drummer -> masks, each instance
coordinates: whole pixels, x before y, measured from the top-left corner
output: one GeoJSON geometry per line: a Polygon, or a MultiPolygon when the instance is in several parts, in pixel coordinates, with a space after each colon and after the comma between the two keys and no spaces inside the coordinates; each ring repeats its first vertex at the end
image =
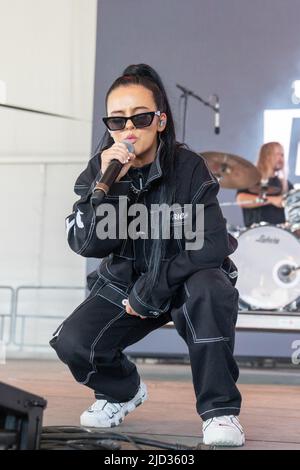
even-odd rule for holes
{"type": "Polygon", "coordinates": [[[266,222],[275,225],[285,223],[285,215],[283,205],[283,195],[294,187],[285,177],[284,150],[281,144],[277,142],[264,143],[260,149],[258,160],[256,165],[259,171],[262,176],[260,184],[254,188],[240,189],[237,192],[236,200],[243,210],[244,223],[247,228],[255,223],[266,222]]]}

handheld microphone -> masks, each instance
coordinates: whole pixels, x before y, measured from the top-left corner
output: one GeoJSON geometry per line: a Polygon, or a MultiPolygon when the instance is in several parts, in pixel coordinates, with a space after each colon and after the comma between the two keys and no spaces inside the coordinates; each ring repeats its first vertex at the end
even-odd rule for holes
{"type": "MultiPolygon", "coordinates": [[[[93,204],[97,204],[101,203],[103,199],[118,176],[123,166],[123,164],[117,159],[112,159],[107,168],[101,178],[97,183],[94,190],[91,200],[93,204]]],[[[124,143],[130,153],[134,153],[134,147],[132,143],[126,140],[121,142],[124,143]]]]}
{"type": "Polygon", "coordinates": [[[215,95],[216,101],[215,105],[214,126],[214,130],[215,134],[219,134],[220,132],[220,106],[219,99],[218,95],[215,95]]]}

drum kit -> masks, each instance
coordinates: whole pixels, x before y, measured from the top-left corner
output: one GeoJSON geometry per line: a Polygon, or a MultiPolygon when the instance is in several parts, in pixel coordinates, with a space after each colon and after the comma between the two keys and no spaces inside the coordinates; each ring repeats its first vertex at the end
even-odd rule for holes
{"type": "MultiPolygon", "coordinates": [[[[300,310],[300,189],[294,189],[283,195],[283,204],[285,213],[286,223],[275,226],[265,222],[255,224],[248,228],[229,226],[228,231],[238,239],[239,243],[238,249],[231,256],[239,271],[237,285],[240,295],[240,310],[256,311],[285,311],[296,312],[300,310]]],[[[201,153],[205,159],[210,170],[218,179],[221,187],[231,189],[247,189],[263,201],[268,196],[281,195],[280,188],[269,186],[261,180],[261,176],[257,168],[247,160],[235,155],[210,151],[201,153]]],[[[219,205],[224,206],[240,205],[236,202],[226,202],[219,205]]]]}

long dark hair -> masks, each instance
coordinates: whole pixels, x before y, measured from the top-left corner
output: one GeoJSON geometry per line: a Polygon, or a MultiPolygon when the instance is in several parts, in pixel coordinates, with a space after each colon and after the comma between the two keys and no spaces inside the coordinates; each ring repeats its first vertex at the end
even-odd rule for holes
{"type": "MultiPolygon", "coordinates": [[[[122,75],[115,80],[107,92],[105,103],[106,104],[109,95],[112,91],[120,86],[141,85],[148,89],[152,92],[157,109],[167,115],[167,121],[165,129],[159,133],[160,155],[160,162],[163,176],[159,188],[158,203],[170,205],[175,201],[175,190],[176,186],[175,175],[175,157],[177,148],[182,145],[176,141],[174,121],[165,88],[159,75],[153,68],[146,64],[139,64],[135,65],[130,65],[124,70],[122,75]]],[[[150,294],[157,281],[160,268],[161,262],[165,254],[165,243],[160,229],[160,235],[159,239],[154,239],[152,244],[146,283],[144,293],[146,296],[150,294]]],[[[111,146],[114,142],[108,131],[106,131],[98,147],[100,154],[103,149],[111,146]]]]}

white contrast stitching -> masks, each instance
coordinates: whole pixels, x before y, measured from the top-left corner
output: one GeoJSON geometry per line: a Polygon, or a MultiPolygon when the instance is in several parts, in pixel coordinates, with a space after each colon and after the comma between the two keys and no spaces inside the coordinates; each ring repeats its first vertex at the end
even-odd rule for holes
{"type": "Polygon", "coordinates": [[[122,285],[126,286],[127,288],[127,283],[124,282],[119,280],[119,278],[114,275],[110,270],[108,267],[108,263],[106,261],[105,266],[105,267],[107,271],[112,277],[116,279],[116,281],[122,285]]]}
{"type": "Polygon", "coordinates": [[[188,288],[186,283],[184,283],[184,288],[188,297],[190,297],[190,292],[189,294],[188,288]]]}
{"type": "Polygon", "coordinates": [[[223,409],[236,409],[240,410],[240,407],[219,407],[221,408],[216,408],[208,410],[200,414],[200,416],[201,416],[209,412],[223,409]]]}
{"type": "Polygon", "coordinates": [[[164,309],[161,309],[154,306],[150,306],[149,304],[144,303],[142,299],[138,296],[135,285],[133,288],[133,291],[137,300],[144,306],[148,309],[155,310],[157,310],[163,313],[164,312],[168,309],[171,302],[171,300],[168,301],[168,303],[164,309]]]}
{"type": "Polygon", "coordinates": [[[96,214],[94,209],[92,221],[90,227],[87,237],[84,243],[81,248],[77,251],[77,254],[81,254],[86,247],[87,247],[90,242],[95,224],[96,218],[96,214]]]}
{"type": "Polygon", "coordinates": [[[133,258],[127,257],[123,255],[115,253],[114,252],[114,256],[121,258],[128,259],[126,260],[131,260],[131,261],[135,259],[133,258]]]}
{"type": "Polygon", "coordinates": [[[226,341],[226,342],[230,340],[230,338],[221,336],[220,337],[202,338],[197,338],[195,330],[187,311],[186,304],[183,304],[183,312],[190,329],[193,337],[193,341],[195,344],[198,343],[210,343],[217,342],[226,341]]]}
{"type": "Polygon", "coordinates": [[[210,176],[214,181],[215,179],[215,182],[218,182],[217,178],[213,175],[208,166],[206,159],[200,154],[197,155],[203,160],[201,161],[203,161],[210,176]]]}
{"type": "Polygon", "coordinates": [[[200,187],[196,193],[193,197],[191,202],[192,204],[196,202],[195,201],[199,196],[201,194],[201,190],[205,187],[209,185],[215,184],[215,181],[211,180],[204,182],[200,187]]]}
{"type": "Polygon", "coordinates": [[[109,321],[102,329],[95,339],[91,346],[90,354],[90,358],[89,361],[92,366],[94,370],[89,372],[87,375],[86,379],[84,381],[80,381],[81,384],[86,385],[88,382],[92,374],[96,373],[95,367],[93,363],[94,357],[95,348],[99,340],[104,333],[104,332],[108,330],[113,323],[120,318],[126,314],[125,310],[123,309],[117,316],[109,321]]]}

